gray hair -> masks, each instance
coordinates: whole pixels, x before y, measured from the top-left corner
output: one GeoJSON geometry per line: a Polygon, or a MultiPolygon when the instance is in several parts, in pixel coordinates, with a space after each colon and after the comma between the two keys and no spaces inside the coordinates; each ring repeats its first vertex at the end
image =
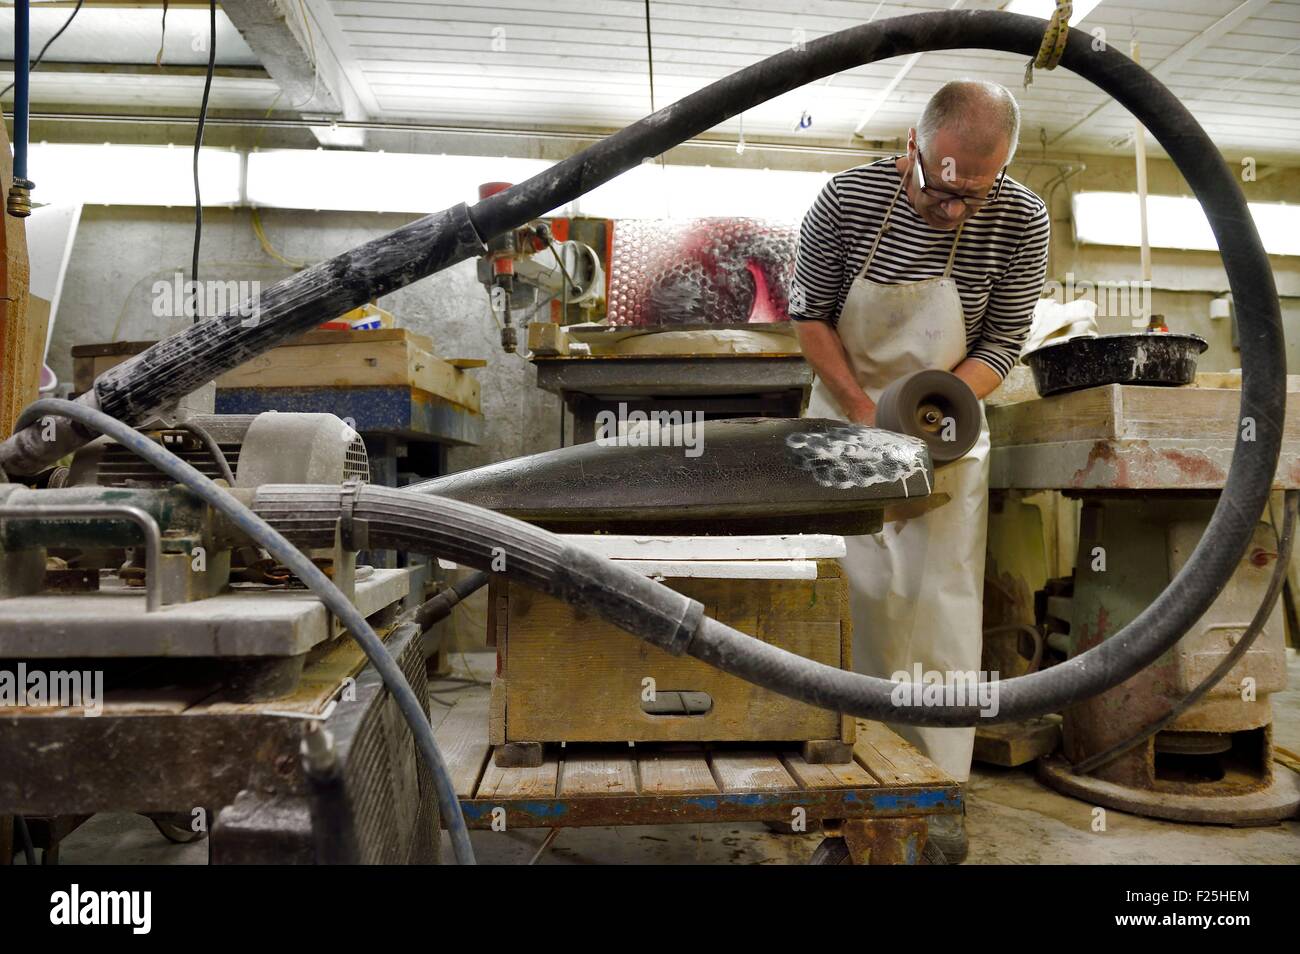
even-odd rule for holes
{"type": "Polygon", "coordinates": [[[1010,91],[996,83],[980,80],[963,79],[947,82],[927,102],[917,126],[918,145],[925,150],[941,129],[951,130],[975,148],[994,149],[1006,141],[1008,151],[1004,165],[1010,163],[1017,149],[1020,127],[1020,108],[1010,91]]]}

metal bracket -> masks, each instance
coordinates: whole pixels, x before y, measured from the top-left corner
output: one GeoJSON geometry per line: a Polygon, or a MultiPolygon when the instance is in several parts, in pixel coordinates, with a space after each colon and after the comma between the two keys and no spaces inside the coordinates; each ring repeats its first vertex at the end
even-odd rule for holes
{"type": "Polygon", "coordinates": [[[343,483],[340,494],[340,507],[339,532],[342,545],[348,550],[356,552],[370,549],[368,520],[354,518],[354,511],[357,495],[364,484],[359,478],[352,478],[343,483]]]}
{"type": "MultiPolygon", "coordinates": [[[[143,509],[129,506],[96,505],[44,505],[21,507],[0,507],[0,519],[29,520],[45,520],[61,518],[77,518],[92,519],[115,518],[131,521],[139,527],[145,538],[147,558],[146,569],[146,612],[158,611],[162,606],[161,574],[162,560],[162,545],[161,532],[157,521],[143,509]]],[[[42,553],[41,565],[42,579],[44,571],[44,561],[42,553]]]]}

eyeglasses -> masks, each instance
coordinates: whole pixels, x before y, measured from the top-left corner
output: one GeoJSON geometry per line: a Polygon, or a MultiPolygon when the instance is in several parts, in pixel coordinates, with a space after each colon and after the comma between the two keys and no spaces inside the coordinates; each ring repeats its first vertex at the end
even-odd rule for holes
{"type": "Polygon", "coordinates": [[[998,198],[1007,172],[1007,166],[1003,167],[999,175],[992,193],[985,197],[975,197],[936,190],[928,187],[926,183],[922,157],[918,146],[916,163],[912,164],[916,171],[918,187],[922,193],[939,202],[947,202],[955,200],[961,200],[967,208],[980,209],[998,198]]]}

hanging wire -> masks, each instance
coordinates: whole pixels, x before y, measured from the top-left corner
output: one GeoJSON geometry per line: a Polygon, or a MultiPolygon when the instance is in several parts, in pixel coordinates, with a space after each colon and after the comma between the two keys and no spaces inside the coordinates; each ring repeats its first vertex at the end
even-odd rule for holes
{"type": "MultiPolygon", "coordinates": [[[[215,68],[216,44],[216,0],[210,0],[209,19],[209,54],[203,93],[197,125],[193,151],[193,174],[195,205],[195,227],[193,243],[191,267],[191,278],[197,289],[199,260],[202,230],[202,210],[199,173],[200,153],[209,103],[212,81],[215,68]]],[[[196,307],[194,317],[196,325],[200,320],[200,310],[196,307]]]]}

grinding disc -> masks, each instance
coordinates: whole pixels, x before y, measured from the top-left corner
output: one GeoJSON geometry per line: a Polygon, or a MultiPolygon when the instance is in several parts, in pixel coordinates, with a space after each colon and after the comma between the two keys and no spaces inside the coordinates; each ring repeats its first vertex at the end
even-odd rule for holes
{"type": "Polygon", "coordinates": [[[904,376],[891,383],[882,393],[877,403],[876,426],[925,441],[935,464],[951,462],[964,456],[976,442],[980,433],[981,417],[979,401],[967,384],[952,373],[935,369],[925,369],[904,376]]]}

